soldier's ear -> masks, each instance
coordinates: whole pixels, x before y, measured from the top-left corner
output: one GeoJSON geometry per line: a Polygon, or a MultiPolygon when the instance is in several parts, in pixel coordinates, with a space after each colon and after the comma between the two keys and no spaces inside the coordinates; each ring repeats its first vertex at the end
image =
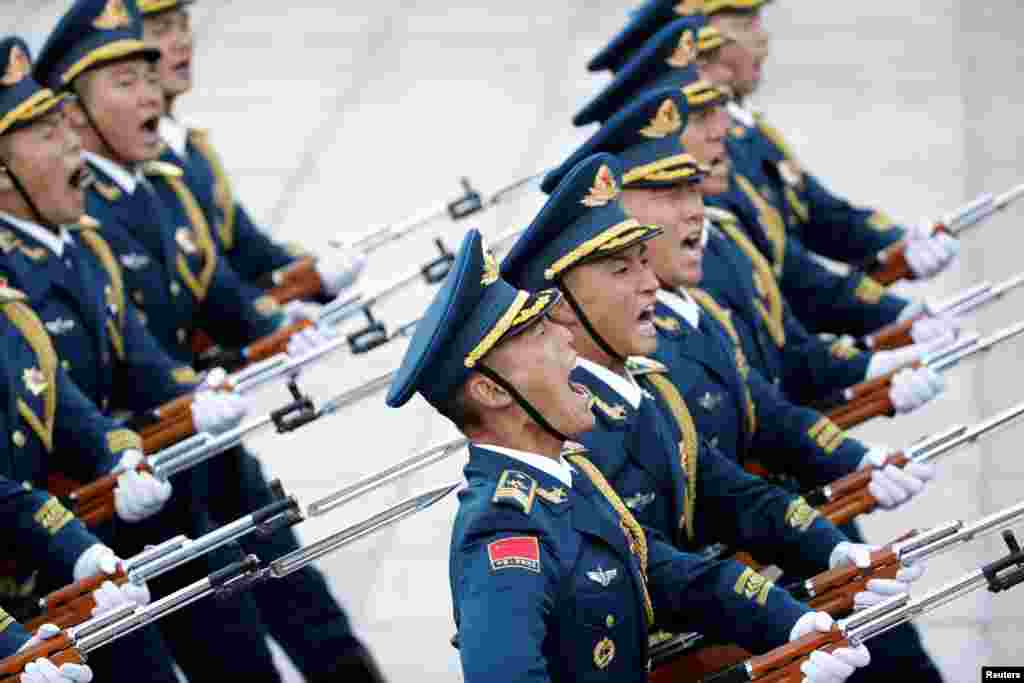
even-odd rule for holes
{"type": "Polygon", "coordinates": [[[571,331],[579,325],[579,320],[575,312],[563,296],[548,312],[548,316],[553,323],[569,328],[571,331]]]}
{"type": "Polygon", "coordinates": [[[468,381],[466,392],[469,399],[487,409],[499,409],[507,407],[515,400],[506,390],[494,381],[479,373],[474,373],[468,381]]]}
{"type": "Polygon", "coordinates": [[[78,134],[82,131],[91,127],[89,119],[82,108],[77,97],[71,97],[64,103],[64,113],[71,128],[78,134]]]}
{"type": "Polygon", "coordinates": [[[6,163],[0,160],[0,193],[7,193],[16,190],[6,163]]]}

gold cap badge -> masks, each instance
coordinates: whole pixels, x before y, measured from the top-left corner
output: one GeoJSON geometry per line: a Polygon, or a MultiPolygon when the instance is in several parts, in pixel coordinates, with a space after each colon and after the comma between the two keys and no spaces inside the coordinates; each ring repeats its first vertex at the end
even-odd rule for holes
{"type": "Polygon", "coordinates": [[[643,128],[639,131],[641,135],[650,138],[662,138],[677,132],[682,128],[682,119],[679,110],[672,99],[666,99],[658,109],[655,115],[648,126],[643,128]]]}
{"type": "Polygon", "coordinates": [[[112,30],[131,25],[131,19],[124,5],[123,0],[108,0],[103,12],[93,21],[93,26],[98,29],[105,30],[112,30]]]}
{"type": "Polygon", "coordinates": [[[697,57],[697,44],[692,30],[686,30],[680,37],[678,44],[673,52],[666,61],[670,66],[678,68],[685,68],[697,57]]]}
{"type": "Polygon", "coordinates": [[[613,175],[610,168],[606,165],[602,165],[596,174],[594,182],[587,195],[581,202],[584,205],[592,208],[604,206],[617,198],[619,191],[613,175]]]}
{"type": "Polygon", "coordinates": [[[676,14],[683,16],[687,16],[696,14],[702,11],[702,0],[683,0],[673,7],[676,14]]]}
{"type": "Polygon", "coordinates": [[[498,280],[500,273],[496,258],[491,251],[485,248],[483,253],[484,255],[484,269],[481,281],[482,286],[489,286],[498,280]]]}
{"type": "Polygon", "coordinates": [[[13,86],[25,78],[29,73],[31,69],[31,65],[27,55],[19,45],[14,45],[11,49],[9,56],[7,68],[1,83],[5,86],[9,87],[13,86]]]}

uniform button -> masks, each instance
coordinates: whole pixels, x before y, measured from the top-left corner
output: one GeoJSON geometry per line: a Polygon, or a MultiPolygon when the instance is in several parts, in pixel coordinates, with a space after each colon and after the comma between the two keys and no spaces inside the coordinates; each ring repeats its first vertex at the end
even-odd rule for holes
{"type": "Polygon", "coordinates": [[[70,259],[65,259],[64,262],[67,268],[69,268],[69,269],[73,267],[72,262],[70,259]]]}
{"type": "Polygon", "coordinates": [[[172,281],[170,285],[170,292],[172,296],[178,296],[181,290],[180,286],[177,281],[172,281]]]}
{"type": "Polygon", "coordinates": [[[132,292],[132,297],[136,304],[141,306],[144,302],[144,297],[142,291],[137,290],[132,292]]]}
{"type": "Polygon", "coordinates": [[[185,344],[187,337],[187,332],[183,329],[179,328],[177,331],[177,339],[180,344],[185,344]]]}
{"type": "Polygon", "coordinates": [[[614,616],[609,614],[606,618],[606,624],[608,628],[612,628],[615,624],[615,620],[614,616]]]}
{"type": "Polygon", "coordinates": [[[22,488],[27,491],[31,491],[35,488],[34,487],[33,483],[30,481],[24,481],[22,484],[22,488]]]}
{"type": "Polygon", "coordinates": [[[61,363],[61,367],[66,371],[70,371],[71,367],[70,361],[66,360],[62,360],[61,363]]]}
{"type": "Polygon", "coordinates": [[[15,430],[12,436],[12,440],[15,446],[22,448],[26,443],[26,438],[23,432],[19,430],[15,430]]]}

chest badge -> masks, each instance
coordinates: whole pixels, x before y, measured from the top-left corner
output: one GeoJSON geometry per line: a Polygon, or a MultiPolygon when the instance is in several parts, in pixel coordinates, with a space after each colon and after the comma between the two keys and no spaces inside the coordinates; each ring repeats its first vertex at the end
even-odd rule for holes
{"type": "Polygon", "coordinates": [[[587,572],[587,577],[591,580],[606,588],[615,580],[618,574],[618,569],[604,570],[599,565],[597,569],[587,572]]]}
{"type": "Polygon", "coordinates": [[[198,253],[198,247],[195,241],[192,230],[186,227],[179,227],[175,233],[175,240],[179,248],[187,255],[193,255],[198,253]]]}
{"type": "Polygon", "coordinates": [[[48,382],[44,374],[41,369],[33,367],[34,368],[28,368],[23,371],[23,380],[28,390],[35,396],[41,395],[48,388],[48,382]]]}
{"type": "Polygon", "coordinates": [[[126,253],[120,257],[122,265],[129,270],[136,271],[142,270],[150,265],[151,261],[147,255],[139,253],[126,253]]]}
{"type": "Polygon", "coordinates": [[[611,662],[614,658],[616,650],[616,646],[611,639],[605,637],[595,645],[593,653],[594,664],[599,669],[605,669],[611,662]]]}
{"type": "Polygon", "coordinates": [[[75,326],[75,321],[59,317],[54,320],[45,323],[45,326],[49,333],[54,336],[59,336],[71,331],[75,326]]]}
{"type": "Polygon", "coordinates": [[[703,409],[709,412],[713,412],[719,407],[724,397],[719,393],[713,394],[711,392],[707,392],[699,399],[699,403],[703,409]]]}

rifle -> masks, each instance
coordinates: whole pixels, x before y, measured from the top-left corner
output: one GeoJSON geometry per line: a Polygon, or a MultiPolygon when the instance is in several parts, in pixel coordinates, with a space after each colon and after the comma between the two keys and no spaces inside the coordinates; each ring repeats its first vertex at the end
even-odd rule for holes
{"type": "Polygon", "coordinates": [[[905,321],[892,323],[858,340],[857,345],[862,349],[874,351],[895,349],[912,344],[911,330],[915,322],[926,317],[948,314],[954,316],[962,316],[973,312],[992,302],[1000,299],[1008,293],[1024,284],[1024,273],[1020,273],[997,285],[993,285],[986,281],[968,289],[934,306],[926,306],[926,310],[919,315],[905,321]]]}
{"type": "Polygon", "coordinates": [[[842,647],[855,646],[981,588],[985,588],[994,593],[1005,591],[1024,581],[1024,555],[1011,531],[1005,529],[1003,537],[1008,549],[1007,555],[915,599],[908,594],[899,595],[836,622],[834,628],[828,633],[813,633],[761,655],[702,679],[706,683],[798,683],[804,679],[799,667],[815,651],[833,651],[842,647]]]}
{"type": "MultiPolygon", "coordinates": [[[[939,220],[932,228],[932,235],[941,233],[957,236],[1003,210],[1024,195],[1024,184],[1020,184],[998,196],[986,193],[939,220]]],[[[901,240],[883,250],[861,268],[873,279],[883,285],[890,285],[902,279],[912,279],[914,275],[906,259],[906,240],[901,240]]]]}
{"type": "Polygon", "coordinates": [[[25,651],[0,660],[0,683],[18,683],[18,676],[26,664],[40,657],[47,657],[56,665],[67,663],[84,663],[88,654],[201,599],[214,594],[228,596],[274,578],[280,578],[298,570],[325,555],[430,507],[458,488],[459,482],[455,482],[415,495],[311,545],[292,552],[262,568],[256,556],[249,555],[245,560],[231,564],[205,578],[148,605],[138,607],[128,604],[65,630],[57,636],[25,651]]]}
{"type": "MultiPolygon", "coordinates": [[[[889,395],[892,379],[902,368],[898,368],[885,375],[844,389],[841,393],[841,399],[830,406],[824,406],[827,416],[839,427],[845,429],[858,425],[874,417],[885,415],[891,417],[895,412],[889,395]]],[[[964,335],[950,346],[929,355],[924,359],[907,366],[913,368],[928,367],[939,373],[957,365],[960,361],[987,351],[1005,341],[1024,333],[1024,320],[983,338],[975,334],[964,335]]]]}

